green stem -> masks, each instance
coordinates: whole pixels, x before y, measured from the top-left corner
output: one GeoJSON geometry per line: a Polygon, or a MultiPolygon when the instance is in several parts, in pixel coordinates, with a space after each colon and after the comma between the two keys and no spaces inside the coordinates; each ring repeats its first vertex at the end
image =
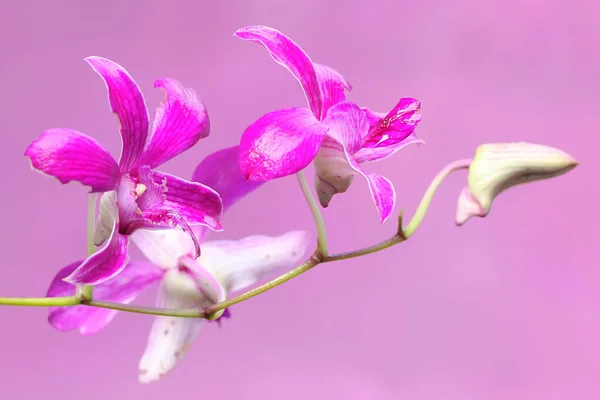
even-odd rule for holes
{"type": "Polygon", "coordinates": [[[434,178],[430,184],[409,223],[403,230],[403,234],[405,238],[409,238],[416,230],[420,225],[424,218],[431,202],[438,188],[445,178],[452,173],[461,169],[468,169],[473,159],[463,159],[452,162],[442,169],[434,178]]]}
{"type": "Polygon", "coordinates": [[[87,302],[81,304],[88,306],[122,311],[127,312],[151,315],[176,317],[191,318],[204,318],[206,314],[202,309],[167,309],[148,307],[141,307],[106,301],[94,300],[87,302]]]}
{"type": "Polygon", "coordinates": [[[314,220],[317,232],[317,251],[321,257],[327,257],[328,253],[325,224],[320,209],[313,195],[303,171],[299,171],[296,175],[301,189],[308,204],[314,220]]]}
{"type": "Polygon", "coordinates": [[[57,297],[35,298],[0,298],[0,305],[13,306],[47,307],[54,306],[72,306],[80,304],[80,300],[78,296],[67,296],[63,297],[57,297]]]}

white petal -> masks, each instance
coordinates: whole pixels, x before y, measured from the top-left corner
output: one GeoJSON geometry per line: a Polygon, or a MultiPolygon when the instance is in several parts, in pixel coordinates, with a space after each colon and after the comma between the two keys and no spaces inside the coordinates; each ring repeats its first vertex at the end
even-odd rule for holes
{"type": "MultiPolygon", "coordinates": [[[[139,365],[139,382],[148,383],[162,378],[175,367],[177,363],[183,356],[197,335],[201,327],[203,319],[168,317],[156,317],[153,324],[147,347],[139,365]]],[[[200,308],[224,299],[224,290],[221,286],[214,287],[215,279],[204,270],[204,276],[211,278],[206,280],[200,275],[176,269],[170,269],[165,275],[161,283],[157,303],[159,307],[180,309],[187,308],[200,308]],[[216,293],[217,299],[211,297],[216,293]],[[210,295],[206,297],[207,289],[210,295]]]]}
{"type": "Polygon", "coordinates": [[[273,237],[260,235],[247,237],[237,241],[210,241],[203,244],[201,257],[197,259],[198,263],[216,277],[225,287],[228,292],[240,290],[256,283],[270,273],[280,269],[286,269],[296,265],[302,260],[311,242],[307,233],[302,231],[292,231],[277,237],[273,237]]]}
{"type": "Polygon", "coordinates": [[[177,266],[180,258],[186,256],[194,254],[194,244],[189,234],[179,229],[149,230],[136,230],[131,236],[132,240],[147,258],[151,262],[164,268],[173,268],[177,266]]]}
{"type": "Polygon", "coordinates": [[[110,236],[115,222],[119,223],[118,210],[116,200],[116,191],[110,191],[112,192],[107,192],[102,195],[99,202],[99,214],[96,225],[96,229],[94,235],[94,246],[101,246],[110,236]]]}

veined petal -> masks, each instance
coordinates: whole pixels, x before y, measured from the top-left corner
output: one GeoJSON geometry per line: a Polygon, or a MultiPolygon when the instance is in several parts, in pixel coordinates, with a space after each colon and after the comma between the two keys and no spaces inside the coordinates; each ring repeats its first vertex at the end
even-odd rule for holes
{"type": "Polygon", "coordinates": [[[118,225],[115,221],[110,238],[99,249],[76,268],[73,273],[66,277],[64,281],[74,284],[78,284],[97,285],[113,277],[123,270],[129,259],[128,246],[128,237],[118,233],[118,225]]]}
{"type": "Polygon", "coordinates": [[[402,141],[395,143],[386,145],[382,147],[364,147],[357,151],[353,156],[356,162],[360,163],[378,161],[386,158],[394,154],[406,146],[413,144],[421,144],[426,143],[422,139],[417,137],[414,133],[412,133],[402,141]]]}
{"type": "Polygon", "coordinates": [[[121,126],[120,130],[123,143],[122,151],[119,165],[122,171],[127,172],[132,168],[144,150],[147,140],[149,128],[149,117],[144,98],[137,84],[124,68],[113,61],[100,57],[89,57],[85,59],[90,65],[104,80],[108,90],[109,102],[112,111],[118,116],[121,126]]]}
{"type": "Polygon", "coordinates": [[[365,113],[355,103],[338,103],[331,108],[323,122],[331,128],[328,132],[314,161],[317,177],[315,181],[317,194],[322,207],[327,207],[333,195],[345,192],[349,187],[357,171],[353,166],[354,162],[352,154],[360,148],[362,138],[369,130],[369,121],[365,113]]]}
{"type": "Polygon", "coordinates": [[[235,36],[245,40],[249,40],[263,45],[267,50],[275,62],[281,65],[290,71],[299,82],[303,89],[310,108],[317,118],[321,119],[323,115],[323,99],[316,71],[312,62],[306,53],[291,39],[280,32],[272,28],[264,26],[248,26],[235,32],[235,36]]]}
{"type": "Polygon", "coordinates": [[[147,165],[154,168],[171,159],[195,145],[199,140],[208,136],[210,129],[210,124],[205,104],[199,100],[195,91],[185,87],[175,80],[168,78],[158,79],[154,84],[155,88],[163,88],[166,92],[166,97],[162,104],[158,107],[155,113],[152,131],[152,136],[150,142],[137,164],[138,166],[147,165]]]}
{"type": "Polygon", "coordinates": [[[302,260],[311,244],[309,235],[302,231],[292,231],[283,235],[274,237],[259,235],[247,237],[236,241],[209,241],[204,243],[202,255],[196,261],[218,279],[225,287],[228,292],[241,290],[256,283],[269,274],[276,271],[292,267],[302,260]]]}
{"type": "Polygon", "coordinates": [[[194,255],[195,245],[189,233],[176,229],[151,230],[143,229],[138,229],[131,235],[131,239],[135,245],[139,248],[147,259],[154,264],[163,268],[174,268],[179,265],[179,261],[181,257],[194,255]]]}
{"type": "Polygon", "coordinates": [[[236,146],[220,150],[208,156],[199,164],[194,173],[192,180],[205,185],[213,189],[220,195],[223,205],[223,213],[225,211],[243,197],[263,184],[263,182],[259,182],[247,181],[241,173],[239,165],[240,146],[236,146]]]}
{"type": "Polygon", "coordinates": [[[117,191],[111,191],[103,194],[100,199],[99,204],[99,215],[96,224],[94,235],[94,246],[100,246],[103,244],[110,238],[114,224],[119,222],[119,211],[117,205],[117,191]]]}
{"type": "Polygon", "coordinates": [[[120,175],[119,167],[113,158],[97,141],[90,137],[74,130],[63,128],[58,128],[45,131],[34,141],[30,145],[25,152],[25,156],[31,157],[32,167],[54,177],[64,184],[74,180],[91,187],[91,192],[101,192],[115,189],[118,183],[120,175]]]}
{"type": "Polygon", "coordinates": [[[343,145],[344,149],[351,155],[360,149],[362,137],[368,133],[369,129],[369,120],[364,111],[354,103],[349,103],[345,102],[336,104],[330,109],[323,123],[330,128],[326,136],[334,139],[343,145]]]}
{"type": "MultiPolygon", "coordinates": [[[[199,332],[203,320],[192,318],[157,317],[154,321],[146,349],[139,365],[139,379],[141,383],[148,383],[162,378],[175,367],[177,363],[183,356],[199,332]]],[[[159,307],[168,308],[199,308],[215,303],[206,297],[199,287],[206,288],[212,286],[214,282],[197,281],[197,276],[187,270],[170,269],[165,275],[161,283],[157,303],[159,307]]],[[[211,287],[215,291],[223,293],[222,288],[211,287]]]]}
{"type": "Polygon", "coordinates": [[[346,91],[352,90],[352,87],[340,73],[328,66],[314,63],[314,66],[321,91],[323,100],[323,107],[322,116],[325,117],[329,109],[334,105],[345,101],[346,97],[346,91]]]}
{"type": "Polygon", "coordinates": [[[264,115],[248,127],[242,135],[240,146],[240,167],[243,175],[246,179],[254,181],[267,181],[293,174],[303,169],[314,159],[329,128],[317,120],[311,112],[304,108],[291,108],[272,112],[264,115]]]}
{"type": "Polygon", "coordinates": [[[392,183],[386,178],[377,174],[361,172],[361,174],[367,179],[371,195],[381,218],[381,223],[384,223],[390,216],[395,206],[396,194],[392,183]]]}
{"type": "Polygon", "coordinates": [[[221,231],[222,227],[220,221],[223,211],[223,204],[219,195],[216,191],[209,187],[200,183],[187,181],[169,174],[154,171],[154,178],[155,182],[165,182],[166,186],[166,196],[164,206],[169,209],[173,209],[186,220],[189,225],[204,225],[215,231],[221,231]]]}
{"type": "MultiPolygon", "coordinates": [[[[94,287],[94,295],[95,299],[129,304],[144,290],[161,279],[165,271],[152,264],[143,262],[129,262],[118,276],[94,287]]],[[[81,334],[86,335],[94,334],[106,327],[119,312],[114,310],[83,306],[73,306],[71,307],[50,307],[48,320],[51,325],[58,330],[63,331],[78,329],[81,334]]],[[[76,286],[64,281],[67,276],[71,275],[82,262],[78,261],[60,270],[51,283],[46,296],[51,297],[70,296],[76,294],[76,286]]]]}
{"type": "Polygon", "coordinates": [[[411,135],[421,120],[420,102],[412,98],[402,98],[397,104],[385,117],[381,118],[379,113],[375,113],[368,109],[363,109],[369,116],[371,127],[366,135],[363,139],[363,147],[386,147],[403,141],[411,135]]]}

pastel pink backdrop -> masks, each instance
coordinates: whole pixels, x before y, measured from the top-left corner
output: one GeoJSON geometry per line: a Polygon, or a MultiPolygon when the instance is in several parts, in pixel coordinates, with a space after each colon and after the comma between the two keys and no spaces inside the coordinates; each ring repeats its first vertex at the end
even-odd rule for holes
{"type": "MultiPolygon", "coordinates": [[[[123,64],[140,84],[152,109],[162,100],[163,92],[151,88],[155,78],[171,76],[196,89],[208,105],[212,126],[211,136],[163,168],[188,178],[201,158],[224,146],[236,144],[244,127],[267,110],[305,104],[299,84],[259,46],[233,38],[233,31],[246,25],[263,24],[278,28],[300,43],[315,61],[335,67],[355,85],[350,99],[381,111],[389,110],[402,95],[421,99],[424,116],[418,131],[428,144],[411,147],[369,169],[387,175],[397,186],[399,208],[411,214],[432,176],[449,161],[471,155],[478,143],[524,140],[556,146],[574,155],[582,164],[565,177],[517,188],[500,196],[487,220],[474,220],[461,229],[453,225],[456,198],[467,175],[452,176],[440,190],[422,226],[410,241],[387,251],[361,259],[325,265],[265,295],[235,307],[222,328],[207,326],[180,366],[163,381],[146,387],[137,383],[137,364],[146,342],[151,316],[121,315],[98,336],[58,333],[46,323],[46,309],[0,308],[0,399],[163,399],[167,398],[268,399],[600,399],[600,267],[598,263],[598,228],[600,93],[600,30],[597,23],[598,5],[593,1],[365,1],[42,1],[4,0],[0,6],[0,88],[0,148],[2,172],[0,296],[41,296],[57,269],[85,255],[86,190],[78,184],[63,186],[32,171],[23,153],[28,143],[46,128],[71,127],[94,136],[117,156],[120,145],[116,119],[109,111],[103,82],[81,59],[98,54],[123,64]]],[[[292,229],[314,229],[294,177],[270,183],[232,209],[224,220],[226,231],[219,238],[235,238],[254,233],[279,234],[292,229]]],[[[342,251],[374,243],[393,234],[394,220],[381,227],[364,182],[358,178],[346,195],[336,197],[325,214],[332,251],[342,251]]],[[[153,303],[150,293],[141,302],[153,303]]]]}

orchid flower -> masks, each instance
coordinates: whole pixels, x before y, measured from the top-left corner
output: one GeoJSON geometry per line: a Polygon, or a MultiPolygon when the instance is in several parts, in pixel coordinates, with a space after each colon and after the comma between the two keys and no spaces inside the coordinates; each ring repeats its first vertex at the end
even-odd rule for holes
{"type": "Polygon", "coordinates": [[[157,80],[154,86],[165,90],[166,98],[156,111],[151,130],[144,98],[137,84],[123,67],[105,58],[90,57],[85,60],[103,78],[108,90],[110,107],[119,119],[123,146],[119,163],[96,140],[79,132],[64,128],[47,130],[29,146],[25,153],[31,160],[33,168],[55,177],[62,183],[77,181],[91,188],[91,192],[104,192],[100,201],[100,215],[93,240],[98,249],[63,278],[72,284],[99,284],[111,278],[123,270],[129,258],[128,237],[137,229],[163,229],[179,227],[188,232],[195,243],[194,254],[199,254],[199,245],[189,225],[204,225],[214,230],[221,230],[222,201],[214,190],[200,183],[188,181],[153,169],[188,149],[209,134],[209,121],[205,105],[199,101],[194,91],[183,86],[174,79],[166,78],[157,80]]]}
{"type": "Polygon", "coordinates": [[[309,108],[296,108],[282,109],[265,114],[249,126],[242,135],[241,143],[240,166],[245,177],[254,181],[266,181],[296,173],[314,161],[316,172],[316,189],[321,206],[327,207],[333,195],[347,191],[356,174],[363,176],[367,181],[373,199],[383,222],[391,215],[395,204],[395,191],[391,182],[383,176],[363,171],[361,163],[381,160],[390,156],[408,144],[423,142],[413,134],[421,119],[420,102],[412,98],[402,98],[389,113],[378,113],[345,101],[345,92],[351,90],[351,86],[340,73],[327,66],[314,63],[297,44],[277,30],[262,26],[251,26],[237,30],[235,36],[262,44],[276,62],[290,71],[302,86],[309,108]]]}
{"type": "MultiPolygon", "coordinates": [[[[273,271],[288,268],[298,263],[304,255],[310,243],[307,233],[300,231],[292,231],[277,237],[257,235],[234,241],[203,241],[208,230],[204,227],[197,227],[195,231],[197,240],[202,242],[202,255],[196,259],[192,256],[194,249],[194,242],[187,234],[179,230],[137,230],[132,236],[132,240],[142,251],[150,262],[130,262],[119,276],[95,286],[94,297],[98,299],[130,303],[145,289],[159,282],[158,306],[164,308],[199,308],[225,300],[228,294],[251,286],[273,271]]],[[[199,319],[168,317],[156,317],[152,327],[146,350],[140,362],[139,380],[144,384],[161,378],[175,367],[198,333],[205,320],[199,319]]],[[[194,180],[210,186],[221,193],[224,205],[227,209],[244,196],[258,187],[261,183],[247,182],[241,175],[238,166],[239,146],[217,152],[203,160],[194,174],[194,180]]],[[[50,309],[49,322],[57,329],[63,331],[78,329],[83,334],[94,334],[106,326],[116,315],[118,311],[81,306],[71,307],[54,307],[50,309]]],[[[62,280],[77,267],[76,263],[62,269],[55,278],[48,291],[48,297],[54,297],[73,294],[75,288],[62,280]]],[[[228,317],[227,313],[215,317],[228,317]]]]}
{"type": "Polygon", "coordinates": [[[520,143],[498,143],[482,145],[476,150],[476,154],[469,168],[468,184],[461,193],[458,200],[456,218],[456,224],[460,226],[473,216],[484,217],[489,213],[494,198],[507,189],[516,185],[534,181],[552,178],[566,173],[578,165],[577,161],[568,154],[560,150],[547,146],[522,142],[520,143]]]}

